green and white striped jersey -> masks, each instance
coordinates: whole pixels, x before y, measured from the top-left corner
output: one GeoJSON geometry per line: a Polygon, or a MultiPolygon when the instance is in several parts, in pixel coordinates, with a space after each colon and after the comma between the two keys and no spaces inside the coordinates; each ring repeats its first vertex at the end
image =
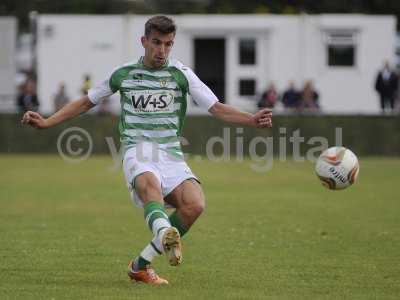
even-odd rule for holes
{"type": "Polygon", "coordinates": [[[218,100],[212,91],[196,76],[192,70],[173,58],[167,62],[163,68],[153,69],[144,66],[142,57],[135,63],[129,63],[115,69],[107,79],[97,86],[88,91],[88,97],[92,103],[97,104],[118,91],[120,93],[121,113],[119,124],[119,129],[121,142],[126,150],[143,141],[155,142],[159,148],[179,157],[183,156],[179,139],[181,135],[187,106],[187,99],[188,93],[200,107],[209,110],[218,100]]]}

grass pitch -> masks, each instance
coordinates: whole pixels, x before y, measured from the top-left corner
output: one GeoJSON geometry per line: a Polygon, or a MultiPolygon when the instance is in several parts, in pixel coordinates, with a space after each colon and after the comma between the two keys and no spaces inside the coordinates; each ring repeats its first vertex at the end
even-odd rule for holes
{"type": "Polygon", "coordinates": [[[142,212],[131,204],[121,171],[112,171],[112,161],[110,157],[95,156],[82,163],[70,165],[57,156],[37,155],[0,156],[0,299],[322,299],[398,299],[400,295],[400,227],[400,159],[362,159],[359,183],[345,191],[329,191],[320,186],[313,172],[313,164],[275,161],[272,171],[265,173],[254,173],[249,166],[250,162],[236,163],[189,162],[194,172],[202,179],[207,201],[207,210],[184,239],[184,263],[177,268],[169,266],[163,257],[157,259],[154,264],[157,271],[171,282],[167,287],[154,287],[130,284],[126,275],[127,262],[150,240],[151,235],[144,222],[142,212]]]}

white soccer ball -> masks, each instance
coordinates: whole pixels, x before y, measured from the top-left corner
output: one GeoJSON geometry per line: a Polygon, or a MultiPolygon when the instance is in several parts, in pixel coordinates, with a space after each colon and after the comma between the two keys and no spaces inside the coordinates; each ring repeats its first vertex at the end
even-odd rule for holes
{"type": "Polygon", "coordinates": [[[331,147],[323,152],[318,159],[315,167],[315,171],[322,184],[329,189],[338,190],[347,188],[354,183],[357,179],[359,171],[359,164],[356,155],[348,149],[343,147],[331,147]]]}

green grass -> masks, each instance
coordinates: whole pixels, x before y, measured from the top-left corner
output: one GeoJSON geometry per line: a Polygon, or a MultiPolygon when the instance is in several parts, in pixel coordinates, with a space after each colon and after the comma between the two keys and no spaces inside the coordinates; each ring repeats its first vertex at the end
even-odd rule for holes
{"type": "Polygon", "coordinates": [[[207,210],[184,239],[184,262],[179,268],[169,267],[163,257],[155,261],[156,270],[171,282],[168,287],[153,287],[131,284],[126,275],[126,267],[130,258],[141,250],[151,237],[150,231],[146,228],[141,211],[131,204],[121,171],[112,171],[112,161],[110,157],[95,156],[80,164],[67,164],[57,156],[37,155],[2,155],[0,159],[0,299],[263,299],[398,299],[400,295],[400,181],[400,159],[361,159],[360,181],[354,186],[344,191],[329,191],[320,186],[314,174],[312,163],[276,162],[269,173],[254,173],[248,163],[218,163],[189,161],[192,169],[202,179],[207,201],[207,210]]]}

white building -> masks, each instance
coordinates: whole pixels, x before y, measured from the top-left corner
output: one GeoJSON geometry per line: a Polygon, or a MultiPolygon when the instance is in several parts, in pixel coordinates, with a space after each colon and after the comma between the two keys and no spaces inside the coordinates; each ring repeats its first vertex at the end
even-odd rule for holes
{"type": "Polygon", "coordinates": [[[17,31],[17,22],[15,17],[0,17],[0,111],[5,112],[13,112],[17,109],[15,107],[16,89],[17,91],[16,82],[16,68],[15,55],[17,31]]]}
{"type": "MultiPolygon", "coordinates": [[[[269,82],[274,82],[281,92],[290,80],[294,80],[299,88],[307,80],[311,79],[320,94],[320,104],[325,113],[379,113],[378,99],[373,87],[376,74],[385,59],[395,62],[396,19],[391,16],[346,15],[309,15],[289,16],[267,15],[180,15],[174,17],[178,26],[178,33],[172,55],[194,69],[202,80],[212,86],[216,93],[228,103],[249,110],[255,110],[255,94],[262,92],[269,82]]],[[[131,61],[143,53],[140,39],[148,16],[141,15],[103,16],[40,15],[38,19],[38,65],[39,95],[42,103],[41,110],[48,113],[53,111],[52,98],[60,82],[65,82],[68,92],[73,99],[79,97],[84,74],[90,74],[94,84],[105,78],[115,66],[131,61]]],[[[197,113],[197,107],[190,103],[188,112],[197,113]]],[[[113,101],[113,109],[118,110],[119,101],[113,101]]]]}

